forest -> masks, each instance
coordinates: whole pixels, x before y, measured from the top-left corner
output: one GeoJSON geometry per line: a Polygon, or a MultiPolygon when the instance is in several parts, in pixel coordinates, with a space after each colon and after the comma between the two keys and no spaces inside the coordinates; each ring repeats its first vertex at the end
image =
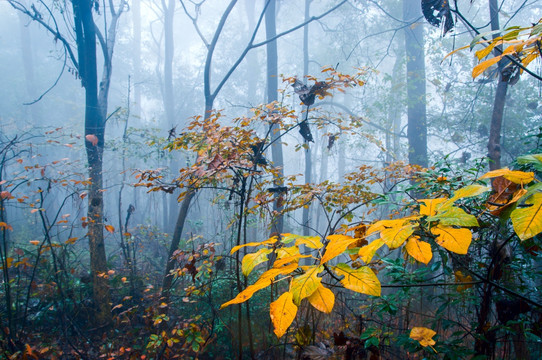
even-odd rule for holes
{"type": "Polygon", "coordinates": [[[0,360],[17,359],[316,359],[542,359],[542,69],[542,2],[533,0],[6,0],[0,2],[1,78],[0,105],[0,360]]]}

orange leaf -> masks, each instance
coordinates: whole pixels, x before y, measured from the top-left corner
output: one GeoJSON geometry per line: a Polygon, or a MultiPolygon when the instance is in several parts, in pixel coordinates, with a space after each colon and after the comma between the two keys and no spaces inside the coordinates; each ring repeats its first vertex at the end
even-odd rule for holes
{"type": "Polygon", "coordinates": [[[105,229],[110,233],[114,233],[115,229],[112,225],[105,225],[105,229]]]}
{"type": "Polygon", "coordinates": [[[95,135],[91,134],[90,134],[85,136],[85,139],[90,142],[93,146],[97,146],[98,142],[98,139],[95,135]]]}

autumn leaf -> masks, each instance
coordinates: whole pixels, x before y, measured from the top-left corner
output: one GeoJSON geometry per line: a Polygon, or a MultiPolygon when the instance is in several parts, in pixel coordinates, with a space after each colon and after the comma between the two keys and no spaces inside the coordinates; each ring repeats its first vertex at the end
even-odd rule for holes
{"type": "Polygon", "coordinates": [[[500,55],[493,58],[484,61],[474,67],[472,71],[472,75],[473,79],[477,77],[485,71],[486,69],[500,61],[502,57],[502,55],[500,55]]]}
{"type": "Polygon", "coordinates": [[[511,213],[510,217],[512,221],[513,227],[516,233],[521,240],[526,240],[531,238],[542,232],[542,193],[537,192],[525,201],[525,205],[532,205],[528,207],[517,208],[511,213]]]}
{"type": "Polygon", "coordinates": [[[230,254],[233,254],[240,249],[246,247],[251,247],[264,245],[273,244],[277,241],[277,237],[273,237],[269,239],[261,242],[252,242],[241,245],[236,246],[231,249],[230,254]]]}
{"type": "Polygon", "coordinates": [[[90,134],[85,136],[85,139],[90,142],[93,146],[97,146],[98,142],[98,139],[96,135],[90,134]]]}
{"type": "Polygon", "coordinates": [[[283,336],[286,332],[288,328],[294,320],[297,313],[297,307],[293,301],[293,295],[289,292],[285,292],[275,301],[270,304],[270,316],[274,327],[274,331],[275,335],[279,338],[283,336]]]}
{"type": "Polygon", "coordinates": [[[534,172],[513,171],[507,168],[495,170],[486,173],[479,179],[484,179],[497,177],[501,176],[510,181],[517,184],[524,185],[529,183],[534,180],[534,172]]]}
{"type": "Polygon", "coordinates": [[[492,189],[484,185],[472,184],[474,185],[469,185],[459,189],[454,193],[454,196],[445,202],[440,206],[440,209],[444,209],[452,204],[456,201],[463,198],[473,197],[479,195],[483,193],[491,190],[492,189]]]}
{"type": "Polygon", "coordinates": [[[365,246],[364,246],[359,250],[358,254],[366,264],[370,263],[374,255],[378,249],[384,245],[384,240],[380,238],[373,241],[369,244],[365,246]]]}
{"type": "Polygon", "coordinates": [[[432,258],[432,253],[431,246],[428,242],[420,241],[418,236],[413,236],[409,238],[405,246],[405,248],[408,254],[418,261],[423,263],[427,265],[432,258]]]}
{"type": "Polygon", "coordinates": [[[400,247],[406,240],[414,231],[416,225],[408,224],[398,227],[387,228],[380,231],[380,235],[384,242],[390,249],[394,249],[400,247]]]}
{"type": "Polygon", "coordinates": [[[248,286],[233,299],[221,305],[220,310],[230,305],[235,304],[241,303],[246,301],[252,297],[254,293],[268,286],[272,283],[276,276],[289,274],[298,268],[298,264],[295,263],[284,266],[270,269],[260,275],[259,279],[252,285],[248,286]]]}
{"type": "Polygon", "coordinates": [[[433,216],[428,217],[427,220],[428,222],[438,221],[440,225],[451,226],[462,226],[467,227],[474,226],[478,226],[478,222],[475,216],[467,213],[462,209],[454,206],[451,206],[444,209],[444,211],[437,214],[433,216]]]}
{"type": "Polygon", "coordinates": [[[316,309],[322,312],[327,313],[331,313],[334,306],[335,296],[333,292],[329,289],[325,287],[320,283],[318,287],[308,298],[309,303],[316,309]]]}
{"type": "Polygon", "coordinates": [[[115,228],[111,225],[105,225],[105,229],[110,233],[114,233],[115,232],[115,228]]]}
{"type": "Polygon", "coordinates": [[[435,345],[436,343],[432,338],[436,333],[436,332],[430,329],[423,327],[415,327],[411,329],[410,338],[419,342],[423,347],[435,345]]]}
{"type": "Polygon", "coordinates": [[[448,200],[447,198],[439,198],[435,199],[421,199],[417,201],[423,204],[420,204],[420,215],[432,216],[435,215],[439,205],[448,200]]]}
{"type": "Polygon", "coordinates": [[[451,227],[438,225],[430,230],[436,237],[436,241],[439,245],[452,252],[459,254],[467,254],[470,244],[472,240],[472,234],[470,230],[462,228],[458,229],[451,227]]]}
{"type": "Polygon", "coordinates": [[[299,306],[301,300],[305,298],[310,296],[319,286],[322,279],[317,276],[323,269],[323,267],[311,266],[304,269],[306,271],[304,274],[297,276],[292,279],[290,287],[290,291],[292,294],[294,303],[299,306]]]}
{"type": "Polygon", "coordinates": [[[379,297],[381,293],[381,285],[373,270],[366,266],[355,269],[344,263],[340,263],[332,269],[340,276],[342,275],[345,277],[341,280],[341,284],[346,288],[353,291],[379,297]]]}
{"type": "MultiPolygon", "coordinates": [[[[457,270],[454,274],[457,282],[466,283],[472,282],[473,280],[471,275],[469,275],[465,276],[462,272],[461,270],[457,270]]],[[[457,290],[458,292],[462,292],[469,288],[471,288],[474,286],[471,284],[462,284],[457,286],[457,290]]]]}
{"type": "Polygon", "coordinates": [[[298,246],[301,244],[313,249],[319,249],[323,247],[323,245],[321,241],[320,242],[321,238],[317,236],[302,236],[298,238],[297,239],[295,245],[298,246]]]}
{"type": "Polygon", "coordinates": [[[254,253],[245,255],[242,260],[242,271],[243,275],[247,276],[253,271],[254,267],[264,262],[268,261],[267,255],[273,251],[272,249],[263,248],[254,253]]]}
{"type": "Polygon", "coordinates": [[[368,236],[374,233],[379,232],[388,228],[396,228],[401,226],[405,223],[406,219],[397,219],[395,220],[380,220],[370,225],[366,232],[366,236],[368,236]]]}
{"type": "Polygon", "coordinates": [[[326,247],[326,250],[320,262],[322,264],[323,264],[339,255],[343,253],[349,245],[357,241],[358,239],[353,238],[349,236],[337,234],[333,234],[335,235],[330,235],[326,238],[330,241],[329,242],[326,247]]]}

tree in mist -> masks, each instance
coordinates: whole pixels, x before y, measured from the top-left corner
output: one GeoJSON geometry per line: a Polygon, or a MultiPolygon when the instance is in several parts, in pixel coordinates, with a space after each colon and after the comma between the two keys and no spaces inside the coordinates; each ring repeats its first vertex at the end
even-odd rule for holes
{"type": "Polygon", "coordinates": [[[426,103],[426,86],[423,24],[420,22],[421,14],[421,6],[418,0],[403,0],[403,19],[412,25],[405,27],[405,47],[406,65],[407,109],[408,124],[407,127],[408,145],[408,155],[409,163],[426,167],[428,166],[427,151],[427,126],[426,103]]]}
{"type": "Polygon", "coordinates": [[[107,262],[104,243],[103,198],[103,155],[109,91],[112,72],[112,60],[119,18],[128,4],[123,0],[117,5],[111,0],[107,9],[99,9],[100,4],[91,0],[73,0],[71,9],[66,6],[58,8],[56,3],[48,6],[43,2],[41,10],[34,5],[29,7],[17,1],[8,0],[13,7],[41,25],[63,45],[66,57],[70,60],[85,90],[85,144],[90,182],[88,194],[88,211],[87,215],[90,262],[90,268],[93,286],[93,298],[96,310],[95,322],[99,325],[106,325],[111,322],[110,295],[107,277],[107,262]],[[109,16],[102,33],[94,18],[99,15],[101,11],[108,12],[109,16]],[[98,53],[102,55],[103,66],[101,78],[98,74],[98,53]],[[61,19],[69,20],[75,26],[72,33],[70,25],[61,23],[61,19]],[[101,51],[96,51],[97,41],[101,51]],[[60,11],[55,14],[51,9],[60,11]],[[68,30],[62,29],[63,24],[68,30]],[[71,42],[74,37],[75,43],[71,42]]]}

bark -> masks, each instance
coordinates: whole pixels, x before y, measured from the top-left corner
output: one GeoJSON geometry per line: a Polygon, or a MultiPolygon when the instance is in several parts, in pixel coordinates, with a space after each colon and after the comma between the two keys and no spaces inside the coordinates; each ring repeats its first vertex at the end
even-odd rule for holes
{"type": "MultiPolygon", "coordinates": [[[[489,166],[490,170],[495,170],[501,168],[501,132],[503,120],[505,101],[508,88],[508,77],[504,72],[503,62],[498,62],[499,78],[495,95],[489,133],[488,148],[489,166]]],[[[489,0],[490,15],[491,21],[491,30],[499,30],[499,12],[497,0],[489,0]]],[[[495,53],[497,57],[502,51],[502,46],[496,46],[495,53]]],[[[494,35],[495,39],[498,35],[494,35]]]]}
{"type": "Polygon", "coordinates": [[[426,95],[425,61],[424,50],[424,43],[423,24],[415,21],[422,16],[420,2],[416,0],[403,0],[403,16],[405,21],[413,23],[405,28],[405,45],[407,64],[407,110],[408,124],[407,133],[409,145],[409,163],[427,167],[428,163],[427,154],[426,95]]]}
{"type": "MultiPolygon", "coordinates": [[[[303,45],[303,69],[304,76],[308,75],[309,69],[309,24],[307,23],[304,28],[303,45]]],[[[312,181],[311,177],[312,169],[312,157],[310,143],[305,140],[305,145],[306,147],[304,152],[305,154],[305,184],[310,184],[312,181]]],[[[310,206],[306,206],[308,207],[303,207],[302,213],[302,217],[303,235],[305,236],[309,235],[309,218],[310,206]]],[[[305,0],[305,22],[307,22],[310,17],[310,5],[312,0],[305,0]]],[[[306,109],[308,112],[308,107],[306,109]]]]}
{"type": "MultiPolygon", "coordinates": [[[[182,202],[178,215],[174,232],[168,254],[168,261],[166,267],[164,278],[163,278],[161,295],[162,301],[168,303],[171,288],[174,277],[171,272],[174,268],[176,261],[174,257],[174,253],[178,248],[188,213],[189,207],[192,200],[197,191],[191,188],[185,196],[182,202]]],[[[163,310],[167,312],[167,308],[163,310]]]]}
{"type": "MultiPolygon", "coordinates": [[[[278,100],[278,57],[277,44],[276,39],[266,44],[267,58],[267,88],[268,104],[278,100]]],[[[279,175],[275,180],[275,186],[283,186],[283,169],[284,165],[282,147],[280,140],[282,134],[275,124],[272,124],[270,133],[272,142],[271,149],[273,163],[275,167],[279,168],[279,175]]],[[[276,37],[276,0],[270,0],[265,15],[265,19],[266,35],[267,39],[272,39],[276,37]]],[[[272,227],[271,232],[279,234],[283,232],[283,216],[279,214],[272,221],[272,227]]],[[[275,211],[280,213],[282,210],[280,203],[280,194],[275,194],[275,200],[273,206],[275,211]]]]}

